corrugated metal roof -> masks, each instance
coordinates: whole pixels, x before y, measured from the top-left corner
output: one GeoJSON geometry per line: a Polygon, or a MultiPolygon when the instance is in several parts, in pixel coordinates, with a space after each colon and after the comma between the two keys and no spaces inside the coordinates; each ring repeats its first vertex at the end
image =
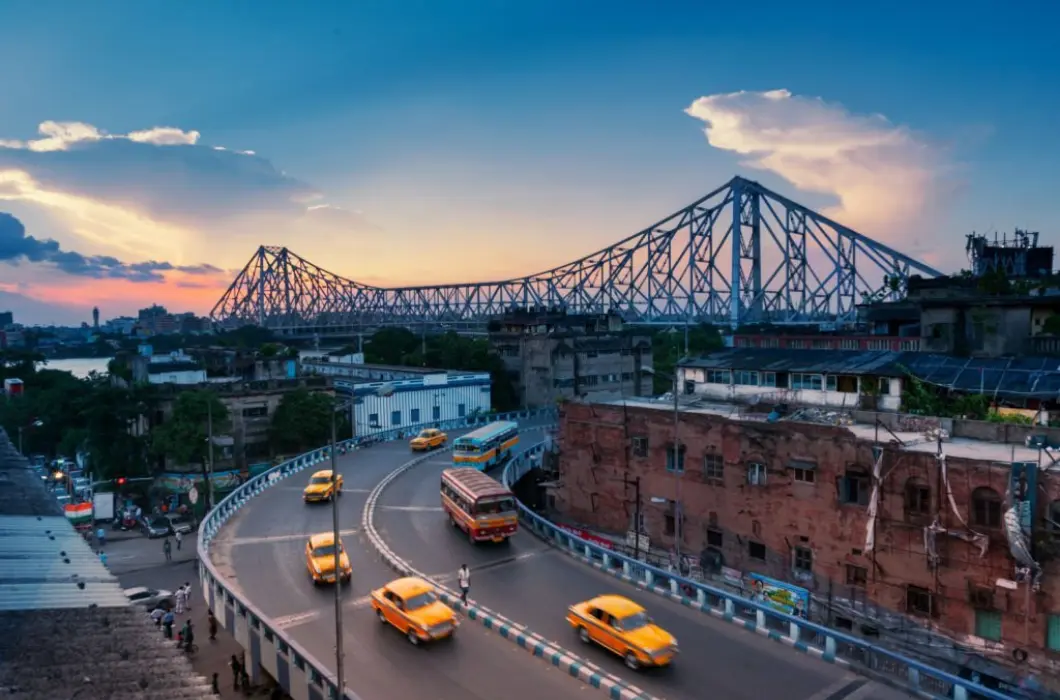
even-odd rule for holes
{"type": "Polygon", "coordinates": [[[103,565],[84,538],[77,533],[23,456],[18,454],[5,432],[0,428],[0,695],[19,700],[48,700],[75,696],[80,700],[205,700],[212,697],[208,681],[194,672],[185,655],[164,639],[141,608],[130,605],[118,581],[103,565]]]}
{"type": "Polygon", "coordinates": [[[970,358],[919,352],[812,350],[737,348],[717,351],[700,357],[683,360],[679,365],[691,368],[747,370],[902,377],[911,374],[929,384],[968,393],[981,393],[1003,399],[1031,398],[1060,401],[1060,359],[1044,357],[998,358],[970,358]]]}

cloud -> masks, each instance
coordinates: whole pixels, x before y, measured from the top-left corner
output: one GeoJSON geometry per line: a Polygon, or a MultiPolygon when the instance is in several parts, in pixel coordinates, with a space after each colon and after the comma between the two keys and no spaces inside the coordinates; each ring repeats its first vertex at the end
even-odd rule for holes
{"type": "Polygon", "coordinates": [[[63,250],[58,242],[50,239],[39,239],[26,233],[25,227],[19,219],[8,213],[0,212],[0,261],[17,264],[24,262],[49,264],[69,275],[99,279],[107,278],[128,280],[134,282],[164,282],[164,272],[178,272],[190,275],[214,275],[223,272],[219,268],[206,264],[186,266],[152,260],[132,263],[125,263],[112,256],[86,255],[70,250],[63,250]]]}
{"type": "Polygon", "coordinates": [[[838,202],[823,213],[850,227],[890,243],[914,244],[932,210],[947,168],[942,152],[907,128],[893,124],[881,115],[856,115],[841,106],[820,99],[797,96],[784,89],[761,92],[738,92],[700,97],[684,112],[706,124],[705,132],[709,145],[747,157],[743,165],[773,172],[803,191],[830,195],[838,202]]]}

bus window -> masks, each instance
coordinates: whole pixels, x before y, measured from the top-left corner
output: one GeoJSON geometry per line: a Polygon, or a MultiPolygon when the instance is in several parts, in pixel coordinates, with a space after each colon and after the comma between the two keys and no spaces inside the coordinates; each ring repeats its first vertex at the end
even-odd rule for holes
{"type": "Polygon", "coordinates": [[[498,514],[513,512],[515,508],[514,500],[510,498],[486,501],[477,504],[475,508],[475,515],[500,515],[498,514]]]}

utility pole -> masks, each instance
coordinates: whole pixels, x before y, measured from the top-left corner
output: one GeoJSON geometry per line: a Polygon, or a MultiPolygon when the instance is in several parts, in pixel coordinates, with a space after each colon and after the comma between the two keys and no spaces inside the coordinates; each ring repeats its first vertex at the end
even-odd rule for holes
{"type": "Polygon", "coordinates": [[[675,491],[676,508],[675,519],[675,552],[677,560],[677,569],[680,574],[681,552],[681,547],[683,532],[683,513],[681,488],[684,466],[680,459],[679,425],[680,417],[678,395],[678,373],[675,367],[673,378],[673,407],[674,429],[673,464],[676,478],[675,491]]]}
{"type": "Polygon", "coordinates": [[[339,489],[336,452],[337,448],[337,424],[336,414],[341,407],[333,405],[331,413],[331,429],[330,460],[332,476],[332,495],[331,500],[333,520],[335,592],[335,634],[337,697],[343,699],[345,690],[344,671],[343,632],[343,621],[341,600],[341,548],[338,499],[339,489]]]}
{"type": "Polygon", "coordinates": [[[208,414],[207,418],[208,440],[208,457],[207,480],[208,501],[206,512],[209,512],[213,508],[215,503],[214,482],[213,474],[214,468],[214,451],[213,434],[212,411],[212,405],[213,395],[211,394],[207,397],[208,403],[208,414]]]}
{"type": "Polygon", "coordinates": [[[20,425],[18,428],[18,448],[20,455],[24,456],[23,443],[23,436],[24,428],[20,425]]]}
{"type": "Polygon", "coordinates": [[[626,487],[632,486],[635,492],[634,517],[634,523],[633,527],[634,535],[634,558],[639,561],[640,557],[641,515],[641,477],[630,479],[627,475],[623,475],[623,482],[626,487]]]}

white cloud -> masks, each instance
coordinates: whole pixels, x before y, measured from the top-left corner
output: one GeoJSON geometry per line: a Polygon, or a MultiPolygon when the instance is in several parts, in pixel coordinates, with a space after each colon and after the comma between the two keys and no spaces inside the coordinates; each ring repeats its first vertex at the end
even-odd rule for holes
{"type": "Polygon", "coordinates": [[[186,132],[178,128],[170,127],[156,127],[146,130],[131,132],[126,136],[131,141],[159,146],[182,145],[193,145],[197,144],[201,136],[200,132],[192,130],[186,132]]]}
{"type": "Polygon", "coordinates": [[[746,156],[745,166],[773,172],[802,190],[834,196],[838,203],[823,213],[852,228],[892,244],[913,243],[929,217],[945,166],[941,153],[906,127],[896,125],[879,115],[854,115],[840,105],[827,103],[821,99],[797,96],[784,89],[761,92],[739,92],[701,97],[685,110],[687,114],[706,123],[705,133],[710,146],[746,156]]]}
{"type": "Polygon", "coordinates": [[[39,153],[69,150],[71,146],[109,140],[125,140],[159,146],[186,145],[195,145],[201,136],[198,131],[186,131],[173,127],[154,127],[150,129],[131,132],[127,134],[109,134],[92,125],[81,122],[65,122],[45,121],[38,126],[38,132],[42,138],[26,141],[8,140],[0,140],[0,148],[27,150],[39,153]]]}

